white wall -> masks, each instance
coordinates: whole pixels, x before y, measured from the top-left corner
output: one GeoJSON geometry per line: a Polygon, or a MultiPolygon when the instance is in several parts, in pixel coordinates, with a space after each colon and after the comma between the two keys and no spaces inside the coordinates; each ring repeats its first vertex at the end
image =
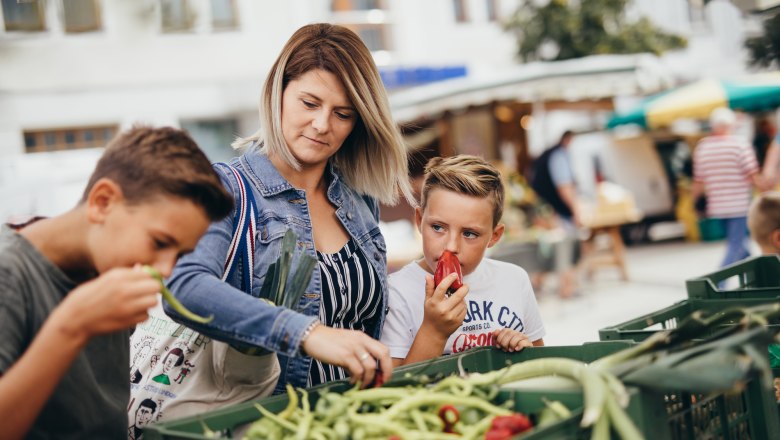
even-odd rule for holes
{"type": "MultiPolygon", "coordinates": [[[[240,24],[237,30],[214,32],[209,29],[208,0],[192,0],[199,10],[194,32],[163,35],[160,30],[157,0],[101,0],[102,32],[67,35],[59,24],[59,1],[47,2],[47,21],[51,30],[38,33],[0,32],[0,221],[11,212],[55,214],[73,205],[80,191],[70,189],[83,185],[99,151],[24,154],[23,130],[113,124],[126,127],[135,122],[177,125],[183,120],[237,118],[242,136],[258,128],[256,112],[261,83],[275,56],[292,32],[305,23],[333,20],[329,0],[237,0],[240,24]]],[[[516,62],[514,37],[502,31],[500,22],[488,22],[486,0],[466,0],[470,22],[456,23],[451,0],[388,0],[384,18],[390,27],[392,51],[383,59],[400,67],[466,65],[472,77],[512,66],[516,62]]],[[[634,0],[635,10],[672,30],[689,33],[691,45],[687,51],[666,55],[666,64],[681,78],[743,70],[743,53],[722,52],[723,41],[714,36],[712,29],[697,29],[685,20],[685,0],[634,0]]],[[[588,116],[565,114],[541,115],[530,134],[532,149],[548,146],[564,128],[591,127],[594,121],[588,116]]],[[[519,0],[499,0],[500,17],[508,18],[519,0]]]]}
{"type": "MultiPolygon", "coordinates": [[[[394,56],[398,64],[420,64],[429,65],[466,64],[472,74],[478,74],[481,70],[505,67],[515,64],[515,41],[513,37],[502,30],[500,22],[488,22],[486,0],[466,0],[469,21],[464,23],[456,22],[451,0],[391,0],[394,40],[397,50],[394,56]]],[[[499,17],[507,18],[517,1],[513,0],[499,1],[499,17]]]]}

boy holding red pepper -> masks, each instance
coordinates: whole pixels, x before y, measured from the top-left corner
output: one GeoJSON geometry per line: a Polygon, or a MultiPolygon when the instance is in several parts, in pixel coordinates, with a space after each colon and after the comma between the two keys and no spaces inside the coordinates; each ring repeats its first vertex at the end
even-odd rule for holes
{"type": "Polygon", "coordinates": [[[461,155],[445,158],[433,158],[426,167],[420,207],[416,209],[416,223],[422,235],[424,258],[409,264],[390,276],[389,310],[380,340],[389,347],[395,365],[417,362],[479,346],[495,346],[509,352],[521,350],[525,347],[543,345],[544,329],[529,277],[520,266],[484,258],[486,250],[496,244],[503,234],[504,225],[499,223],[503,210],[504,190],[498,170],[483,159],[473,156],[461,155]],[[444,278],[437,284],[434,280],[434,273],[444,278]]]}

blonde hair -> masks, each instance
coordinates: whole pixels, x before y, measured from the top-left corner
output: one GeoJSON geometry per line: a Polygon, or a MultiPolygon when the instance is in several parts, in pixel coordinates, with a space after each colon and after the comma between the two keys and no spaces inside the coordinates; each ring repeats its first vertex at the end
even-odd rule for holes
{"type": "Polygon", "coordinates": [[[772,246],[771,234],[780,228],[780,192],[774,191],[770,191],[761,195],[754,200],[751,205],[748,216],[748,224],[752,237],[759,245],[772,246]]]}
{"type": "Polygon", "coordinates": [[[295,169],[300,169],[300,165],[290,151],[283,137],[281,115],[283,93],[288,84],[311,70],[320,69],[330,72],[342,81],[348,97],[359,116],[352,131],[336,154],[331,159],[347,185],[362,194],[370,196],[386,204],[396,204],[399,190],[410,204],[415,205],[408,176],[407,149],[391,115],[389,103],[383,84],[370,52],[357,35],[345,27],[324,23],[305,25],[296,31],[287,42],[273,65],[264,85],[260,105],[260,130],[249,138],[239,139],[232,144],[234,148],[246,147],[257,141],[262,141],[261,151],[278,156],[295,169]]]}
{"type": "Polygon", "coordinates": [[[458,155],[445,158],[437,157],[430,159],[425,168],[423,185],[421,197],[421,208],[425,210],[429,193],[434,189],[438,188],[465,195],[476,197],[489,198],[493,206],[493,228],[497,225],[503,215],[504,197],[504,188],[500,173],[496,167],[480,157],[469,155],[458,155]]]}

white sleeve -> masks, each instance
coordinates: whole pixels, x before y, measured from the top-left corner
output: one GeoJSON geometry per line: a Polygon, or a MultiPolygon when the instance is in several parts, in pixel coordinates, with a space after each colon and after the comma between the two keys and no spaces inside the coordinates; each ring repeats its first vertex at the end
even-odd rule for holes
{"type": "Polygon", "coordinates": [[[543,338],[546,334],[539,309],[530,279],[526,271],[522,269],[518,273],[522,302],[522,307],[525,323],[523,332],[528,338],[532,342],[543,338]]]}
{"type": "Polygon", "coordinates": [[[380,341],[388,347],[392,358],[405,359],[412,344],[418,329],[414,323],[413,317],[417,315],[412,312],[409,303],[401,292],[404,289],[398,284],[403,284],[397,277],[395,281],[391,276],[389,282],[388,306],[389,310],[385,320],[381,334],[380,341]]]}

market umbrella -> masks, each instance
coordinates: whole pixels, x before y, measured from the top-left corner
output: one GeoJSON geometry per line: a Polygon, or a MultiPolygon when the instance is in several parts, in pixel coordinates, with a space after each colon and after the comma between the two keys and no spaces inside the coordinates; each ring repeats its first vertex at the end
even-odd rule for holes
{"type": "Polygon", "coordinates": [[[650,129],[668,126],[678,118],[707,119],[714,108],[727,106],[733,109],[749,112],[767,110],[780,107],[780,71],[751,75],[735,81],[710,79],[701,80],[650,97],[644,100],[640,106],[628,112],[614,115],[608,122],[607,127],[611,128],[621,125],[634,123],[650,129]]]}

